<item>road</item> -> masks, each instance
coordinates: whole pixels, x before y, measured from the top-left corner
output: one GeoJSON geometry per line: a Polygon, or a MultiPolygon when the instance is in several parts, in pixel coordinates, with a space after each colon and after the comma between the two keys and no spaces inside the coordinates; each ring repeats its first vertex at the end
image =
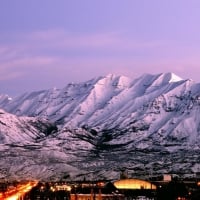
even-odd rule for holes
{"type": "Polygon", "coordinates": [[[24,195],[28,192],[34,187],[38,184],[37,183],[36,181],[32,182],[28,182],[21,184],[23,183],[18,184],[17,186],[7,190],[6,192],[2,193],[0,193],[0,200],[23,200],[24,195]]]}

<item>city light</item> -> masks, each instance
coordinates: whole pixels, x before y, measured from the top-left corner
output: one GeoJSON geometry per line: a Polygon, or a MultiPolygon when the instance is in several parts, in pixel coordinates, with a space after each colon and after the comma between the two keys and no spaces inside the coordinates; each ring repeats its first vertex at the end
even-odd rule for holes
{"type": "Polygon", "coordinates": [[[38,184],[37,183],[36,181],[34,182],[29,182],[24,184],[20,184],[13,188],[9,189],[4,193],[0,193],[0,200],[17,200],[22,197],[34,187],[38,184]]]}

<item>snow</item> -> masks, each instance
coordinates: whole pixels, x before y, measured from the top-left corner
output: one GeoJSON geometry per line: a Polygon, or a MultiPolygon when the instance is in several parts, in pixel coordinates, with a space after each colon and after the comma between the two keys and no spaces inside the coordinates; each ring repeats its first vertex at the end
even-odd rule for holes
{"type": "Polygon", "coordinates": [[[175,74],[174,73],[170,73],[166,74],[170,77],[169,82],[169,83],[174,82],[178,82],[184,80],[175,74]]]}
{"type": "MultiPolygon", "coordinates": [[[[12,99],[6,95],[0,95],[0,107],[5,110],[0,110],[0,152],[5,153],[9,148],[11,157],[0,159],[0,164],[4,162],[8,159],[8,164],[18,163],[19,167],[10,171],[12,175],[16,174],[23,175],[17,171],[24,167],[26,172],[31,169],[36,170],[36,176],[39,177],[42,172],[47,173],[44,178],[51,177],[56,178],[55,170],[59,171],[57,176],[61,176],[63,170],[70,171],[71,176],[76,176],[79,172],[87,174],[87,170],[94,171],[94,170],[101,171],[105,166],[107,171],[110,166],[110,174],[116,175],[119,169],[116,163],[122,160],[121,166],[143,166],[143,160],[148,163],[149,168],[153,167],[155,163],[161,162],[158,166],[159,172],[166,172],[170,167],[171,163],[175,162],[174,168],[178,169],[177,167],[183,159],[182,153],[184,150],[184,168],[190,167],[195,171],[197,167],[193,162],[189,163],[192,157],[191,152],[199,159],[200,123],[200,119],[199,115],[200,109],[200,84],[190,80],[184,80],[172,73],[153,74],[146,74],[134,80],[128,77],[111,74],[93,79],[82,83],[71,83],[63,88],[59,89],[54,88],[47,90],[26,93],[12,99]],[[44,124],[50,122],[58,124],[59,129],[57,133],[47,135],[39,129],[44,124]],[[20,156],[21,163],[27,161],[25,166],[21,166],[15,158],[12,162],[13,155],[20,156]],[[162,156],[163,161],[158,160],[158,156],[162,156]],[[12,150],[9,145],[14,146],[12,150]],[[40,121],[45,118],[47,121],[40,121]],[[35,122],[39,126],[34,126],[35,122]],[[163,170],[161,165],[165,165],[163,170]],[[43,165],[40,164],[44,161],[43,165]]],[[[31,178],[35,174],[30,174],[31,178]]]]}

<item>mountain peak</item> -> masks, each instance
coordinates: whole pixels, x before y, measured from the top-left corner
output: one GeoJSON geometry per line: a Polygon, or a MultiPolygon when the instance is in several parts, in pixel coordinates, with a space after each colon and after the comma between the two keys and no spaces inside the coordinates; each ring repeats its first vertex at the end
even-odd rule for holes
{"type": "Polygon", "coordinates": [[[164,78],[165,76],[166,81],[170,83],[171,82],[178,82],[182,80],[184,80],[175,74],[170,72],[167,73],[163,73],[164,78]]]}
{"type": "Polygon", "coordinates": [[[123,75],[119,75],[111,73],[108,74],[103,77],[108,78],[114,79],[112,78],[117,78],[121,79],[122,78],[129,79],[129,77],[123,75]]]}

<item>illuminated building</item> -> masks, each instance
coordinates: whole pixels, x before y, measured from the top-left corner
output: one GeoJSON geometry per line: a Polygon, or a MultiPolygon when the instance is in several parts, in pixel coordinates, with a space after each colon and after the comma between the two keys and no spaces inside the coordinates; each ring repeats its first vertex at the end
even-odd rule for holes
{"type": "Polygon", "coordinates": [[[135,189],[147,189],[156,190],[156,186],[153,184],[147,181],[136,179],[121,179],[123,180],[119,180],[115,182],[114,181],[114,186],[118,189],[126,189],[130,190],[135,189]]]}

